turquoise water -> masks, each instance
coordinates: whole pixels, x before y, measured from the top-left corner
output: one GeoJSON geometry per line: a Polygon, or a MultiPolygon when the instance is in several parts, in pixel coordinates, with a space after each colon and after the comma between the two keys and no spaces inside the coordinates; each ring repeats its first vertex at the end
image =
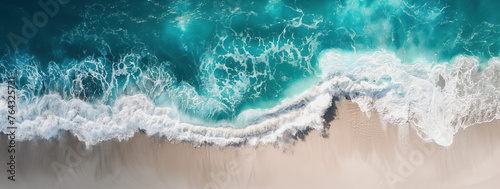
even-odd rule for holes
{"type": "MultiPolygon", "coordinates": [[[[334,94],[356,97],[365,96],[375,99],[388,97],[393,93],[397,94],[401,106],[406,106],[412,97],[406,87],[416,78],[434,83],[436,73],[431,70],[442,70],[438,74],[454,77],[457,57],[468,57],[477,62],[474,69],[482,71],[495,61],[500,52],[500,24],[499,1],[490,0],[480,1],[406,1],[402,0],[380,1],[282,1],[278,0],[260,1],[195,1],[191,0],[175,1],[114,1],[93,0],[82,2],[55,3],[59,8],[31,38],[23,35],[23,17],[34,23],[32,15],[45,10],[34,2],[1,2],[1,48],[0,83],[6,83],[9,75],[15,75],[20,92],[19,99],[28,110],[21,112],[20,124],[31,128],[38,118],[48,119],[44,113],[51,112],[58,118],[76,124],[73,120],[51,108],[59,107],[43,102],[49,98],[57,98],[62,103],[85,103],[94,113],[74,113],[93,125],[104,113],[114,121],[119,99],[139,96],[153,105],[147,112],[162,108],[172,110],[168,115],[174,122],[213,127],[219,126],[242,127],[258,122],[274,114],[264,113],[280,106],[304,92],[332,78],[348,77],[356,84],[368,83],[381,89],[376,92],[350,86],[341,88],[343,92],[334,94]],[[367,68],[383,72],[397,67],[396,71],[380,75],[371,72],[367,68]],[[364,61],[368,56],[379,62],[364,61]],[[377,51],[390,55],[378,56],[377,51]],[[14,38],[12,33],[24,39],[14,38]],[[395,63],[384,63],[384,59],[395,63]]],[[[130,126],[127,121],[115,121],[117,125],[130,126]]],[[[423,96],[428,95],[426,86],[419,91],[423,96]]],[[[149,128],[141,124],[138,128],[149,128]]]]}

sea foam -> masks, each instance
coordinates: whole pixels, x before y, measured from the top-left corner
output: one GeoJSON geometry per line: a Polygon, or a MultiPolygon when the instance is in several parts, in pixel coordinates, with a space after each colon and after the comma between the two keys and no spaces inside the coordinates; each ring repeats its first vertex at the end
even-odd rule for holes
{"type": "MultiPolygon", "coordinates": [[[[378,113],[383,120],[403,128],[410,123],[423,139],[447,146],[453,143],[453,134],[474,124],[500,119],[500,60],[494,57],[482,65],[476,57],[457,56],[447,63],[432,64],[423,60],[408,64],[403,63],[395,54],[383,50],[372,52],[355,52],[330,49],[320,53],[318,68],[321,72],[322,81],[317,85],[311,87],[295,97],[282,100],[277,106],[267,109],[249,109],[242,112],[232,121],[219,122],[219,126],[209,126],[184,122],[179,118],[185,115],[176,106],[158,106],[145,94],[121,95],[113,104],[93,103],[78,98],[68,99],[54,93],[19,102],[16,115],[18,129],[17,137],[21,140],[29,140],[35,137],[48,138],[57,137],[61,130],[69,131],[81,140],[90,145],[103,141],[113,139],[125,140],[131,137],[139,130],[143,130],[149,135],[165,137],[170,140],[188,142],[196,145],[207,144],[222,146],[245,144],[253,145],[275,143],[283,145],[292,137],[308,129],[324,130],[325,123],[324,114],[332,105],[332,98],[346,96],[359,105],[360,109],[368,115],[373,112],[378,113]],[[244,127],[238,127],[243,122],[244,127]]],[[[0,101],[0,113],[6,115],[8,111],[6,101],[0,101]]],[[[5,133],[9,124],[3,118],[0,122],[0,130],[5,133]]],[[[2,83],[0,89],[5,91],[7,85],[2,83]]],[[[1,94],[1,99],[6,99],[6,94],[1,94]]]]}

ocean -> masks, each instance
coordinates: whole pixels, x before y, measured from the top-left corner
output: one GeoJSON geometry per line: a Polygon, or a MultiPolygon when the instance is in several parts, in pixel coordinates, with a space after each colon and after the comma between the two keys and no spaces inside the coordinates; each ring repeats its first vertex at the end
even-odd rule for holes
{"type": "MultiPolygon", "coordinates": [[[[332,107],[335,99],[346,98],[358,104],[361,110],[369,116],[374,111],[385,121],[407,130],[410,124],[423,139],[447,146],[452,144],[454,133],[471,125],[500,119],[500,1],[491,0],[477,1],[462,0],[418,1],[400,0],[378,1],[345,0],[333,1],[244,1],[240,0],[122,1],[89,0],[85,1],[54,0],[28,1],[0,1],[0,97],[8,100],[8,77],[15,77],[16,96],[15,119],[18,139],[53,138],[61,131],[69,131],[86,144],[93,144],[112,139],[128,139],[139,131],[177,141],[223,146],[245,144],[256,145],[283,141],[312,129],[325,130],[325,115],[332,107]]],[[[10,109],[7,100],[1,100],[0,113],[7,116],[10,109]]],[[[0,119],[0,131],[8,133],[9,119],[0,119]]]]}

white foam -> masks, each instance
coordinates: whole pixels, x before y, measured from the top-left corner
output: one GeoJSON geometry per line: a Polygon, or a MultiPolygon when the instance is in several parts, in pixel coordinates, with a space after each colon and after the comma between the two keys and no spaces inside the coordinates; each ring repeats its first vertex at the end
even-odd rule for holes
{"type": "Polygon", "coordinates": [[[327,71],[326,75],[334,74],[335,78],[342,77],[347,77],[352,81],[341,89],[352,96],[352,100],[358,104],[363,112],[378,112],[383,120],[401,126],[411,123],[415,126],[423,139],[432,140],[441,145],[450,145],[453,140],[453,135],[460,129],[475,124],[500,119],[500,62],[498,58],[491,58],[483,71],[479,71],[479,62],[477,58],[461,56],[456,57],[449,63],[434,64],[428,63],[423,60],[410,64],[405,64],[393,54],[382,51],[371,53],[358,53],[357,58],[351,53],[332,49],[322,53],[319,64],[327,71]],[[444,82],[440,81],[440,75],[444,82]],[[328,64],[335,61],[335,64],[328,64]]]}
{"type": "MultiPolygon", "coordinates": [[[[131,138],[138,129],[145,129],[147,134],[164,136],[171,140],[177,140],[198,143],[211,143],[222,146],[240,143],[247,141],[253,144],[274,142],[287,131],[303,130],[310,126],[315,129],[321,129],[323,120],[320,108],[326,110],[331,104],[331,95],[323,92],[322,95],[312,95],[315,91],[303,94],[303,99],[308,99],[304,107],[293,110],[288,110],[277,117],[266,119],[259,123],[240,129],[225,127],[212,127],[198,126],[179,122],[178,113],[174,109],[166,107],[156,107],[146,95],[125,96],[117,100],[112,107],[101,105],[92,105],[86,102],[76,99],[65,101],[57,95],[46,95],[30,105],[21,104],[20,107],[28,107],[18,111],[17,115],[25,120],[18,123],[18,130],[17,137],[21,140],[28,140],[36,136],[44,138],[51,138],[56,136],[60,130],[68,130],[82,140],[89,144],[93,144],[114,138],[121,139],[131,138]]],[[[283,111],[281,106],[263,112],[263,114],[275,114],[283,111]]],[[[2,120],[2,131],[6,132],[7,121],[2,120]]],[[[5,113],[7,109],[1,108],[0,112],[5,113]]],[[[320,86],[316,90],[324,90],[320,86]]],[[[294,100],[289,103],[296,103],[294,100]]],[[[6,105],[2,100],[2,105],[6,105]]]]}
{"type": "MultiPolygon", "coordinates": [[[[324,126],[324,114],[331,105],[333,96],[347,95],[360,106],[361,111],[368,113],[373,112],[379,113],[383,121],[402,126],[412,123],[423,139],[432,140],[441,145],[450,145],[456,132],[473,124],[489,121],[500,118],[500,62],[498,58],[491,59],[483,71],[478,71],[478,60],[473,57],[460,56],[453,59],[451,63],[432,65],[424,62],[409,64],[404,64],[393,54],[381,51],[368,54],[359,52],[357,56],[353,53],[332,49],[321,53],[319,66],[323,73],[324,81],[292,99],[287,99],[274,108],[263,110],[251,109],[241,113],[235,120],[239,123],[254,119],[253,123],[242,128],[236,128],[230,123],[226,123],[228,127],[209,127],[184,123],[178,118],[182,115],[174,108],[166,107],[158,107],[144,94],[120,97],[112,106],[100,104],[90,104],[79,99],[63,100],[58,94],[52,94],[31,100],[28,104],[19,101],[17,114],[18,128],[17,137],[21,140],[29,140],[36,136],[46,138],[56,137],[60,130],[67,130],[88,144],[95,144],[99,142],[116,138],[121,140],[130,138],[140,129],[144,129],[148,135],[160,135],[172,140],[191,142],[195,144],[209,143],[221,146],[244,143],[255,145],[286,141],[298,132],[309,128],[321,130],[324,126]],[[444,86],[440,82],[439,75],[445,80],[444,86]]],[[[5,101],[0,101],[0,114],[7,115],[7,106],[5,101]]],[[[0,131],[7,132],[7,119],[0,119],[0,131]]],[[[0,83],[0,90],[5,91],[6,85],[0,83]]],[[[1,94],[1,98],[6,98],[5,94],[1,94]]]]}

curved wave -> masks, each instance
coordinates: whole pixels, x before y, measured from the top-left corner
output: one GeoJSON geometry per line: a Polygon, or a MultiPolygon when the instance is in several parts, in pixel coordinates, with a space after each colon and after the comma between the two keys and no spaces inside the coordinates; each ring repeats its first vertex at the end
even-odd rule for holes
{"type": "MultiPolygon", "coordinates": [[[[58,94],[51,94],[22,103],[19,107],[28,107],[19,110],[19,137],[26,140],[35,137],[51,138],[57,136],[60,130],[67,130],[74,134],[81,140],[91,144],[115,138],[120,139],[130,138],[139,130],[145,130],[146,134],[164,136],[170,140],[185,141],[197,144],[207,143],[222,146],[246,143],[254,145],[284,141],[307,129],[324,130],[324,114],[331,105],[333,96],[347,96],[359,105],[362,111],[367,113],[378,112],[383,120],[398,125],[413,124],[422,137],[442,145],[450,145],[456,132],[471,125],[500,118],[500,62],[498,58],[492,58],[481,70],[477,58],[460,56],[454,58],[451,63],[432,65],[426,63],[404,64],[394,54],[383,51],[379,51],[368,54],[357,54],[331,49],[323,52],[319,61],[322,66],[323,80],[317,85],[295,97],[283,100],[279,105],[268,109],[249,109],[240,113],[234,121],[218,122],[219,127],[210,127],[182,122],[180,116],[187,116],[176,108],[156,106],[146,94],[125,95],[117,99],[113,105],[93,104],[80,99],[65,100],[58,94]],[[237,123],[244,124],[243,128],[237,128],[237,123]]],[[[0,112],[7,113],[6,104],[2,100],[0,112]]],[[[1,120],[2,131],[6,130],[7,120],[1,120]]],[[[1,88],[7,87],[3,83],[1,88]]]]}

